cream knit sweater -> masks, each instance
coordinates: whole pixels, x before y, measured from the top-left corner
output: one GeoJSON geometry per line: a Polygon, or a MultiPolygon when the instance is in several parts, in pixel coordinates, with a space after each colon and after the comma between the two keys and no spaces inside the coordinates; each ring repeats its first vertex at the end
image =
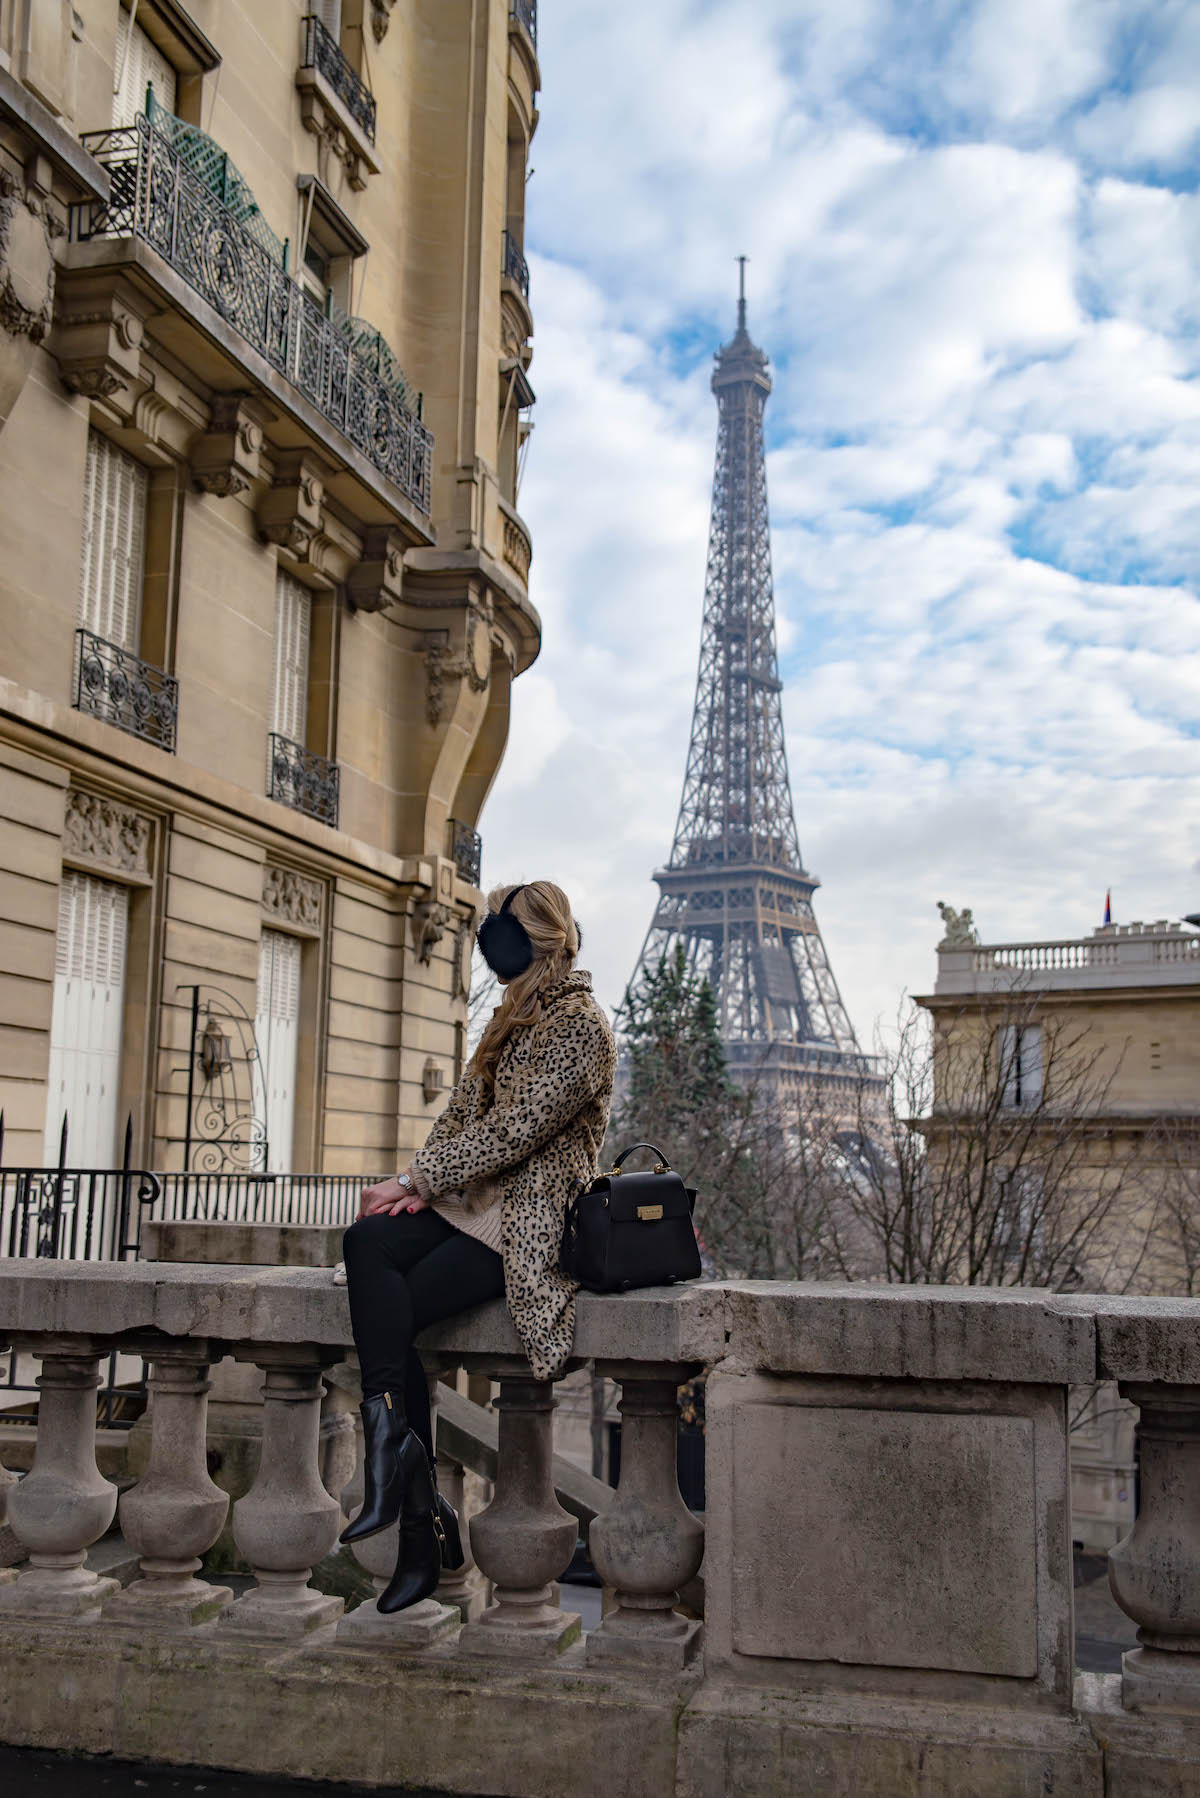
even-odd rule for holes
{"type": "Polygon", "coordinates": [[[502,1195],[499,1185],[492,1182],[480,1182],[467,1188],[465,1192],[449,1192],[431,1200],[430,1208],[456,1228],[474,1237],[498,1254],[502,1253],[501,1227],[502,1223],[502,1195]]]}

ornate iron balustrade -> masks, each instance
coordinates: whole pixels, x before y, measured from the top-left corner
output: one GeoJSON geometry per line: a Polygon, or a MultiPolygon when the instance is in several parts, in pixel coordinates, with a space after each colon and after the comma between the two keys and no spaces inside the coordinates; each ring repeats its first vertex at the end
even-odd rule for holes
{"type": "Polygon", "coordinates": [[[76,632],[78,647],[75,708],[116,726],[171,753],[175,751],[178,710],[178,680],[126,650],[83,628],[76,632]]]}
{"type": "Polygon", "coordinates": [[[340,770],[336,763],[313,753],[277,733],[271,733],[268,796],[335,828],[338,822],[340,790],[340,770]]]}
{"type": "Polygon", "coordinates": [[[509,18],[511,22],[517,23],[524,28],[535,47],[537,43],[537,0],[510,0],[509,18]]]}
{"type": "Polygon", "coordinates": [[[377,109],[376,100],[345,56],[334,38],[315,14],[304,18],[305,31],[304,68],[316,69],[327,81],[371,143],[375,143],[377,109]]]}
{"type": "Polygon", "coordinates": [[[478,888],[481,876],[482,844],[480,834],[467,824],[457,820],[451,820],[451,853],[460,877],[478,888]]]}
{"type": "Polygon", "coordinates": [[[503,273],[516,282],[525,298],[529,299],[530,281],[528,264],[512,233],[505,229],[503,236],[503,273]]]}
{"type": "Polygon", "coordinates": [[[72,209],[72,237],[78,241],[136,236],[147,242],[255,350],[262,355],[427,516],[431,509],[433,438],[411,409],[409,385],[387,380],[334,322],[318,312],[290,276],[175,149],[159,129],[141,116],[132,127],[87,134],[81,140],[111,177],[109,202],[85,202],[72,209]]]}

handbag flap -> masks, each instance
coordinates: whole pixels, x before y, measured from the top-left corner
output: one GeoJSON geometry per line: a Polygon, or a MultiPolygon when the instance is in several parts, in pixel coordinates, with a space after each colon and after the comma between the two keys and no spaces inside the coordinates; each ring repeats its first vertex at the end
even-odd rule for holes
{"type": "Polygon", "coordinates": [[[691,1207],[687,1191],[680,1176],[672,1172],[660,1175],[649,1173],[623,1173],[607,1181],[609,1210],[615,1222],[653,1222],[672,1217],[691,1217],[691,1207]]]}

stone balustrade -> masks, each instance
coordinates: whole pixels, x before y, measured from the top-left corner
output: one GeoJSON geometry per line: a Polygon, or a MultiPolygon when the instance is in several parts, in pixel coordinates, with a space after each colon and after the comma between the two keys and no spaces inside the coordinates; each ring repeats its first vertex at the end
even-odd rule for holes
{"type": "MultiPolygon", "coordinates": [[[[579,1301],[576,1351],[621,1385],[622,1457],[619,1487],[591,1527],[591,1555],[609,1590],[601,1625],[584,1633],[557,1591],[577,1530],[556,1499],[551,1467],[553,1387],[532,1378],[503,1306],[491,1305],[425,1334],[430,1375],[455,1365],[499,1380],[494,1500],[471,1523],[469,1546],[493,1598],[470,1622],[437,1598],[391,1619],[318,1591],[310,1580],[362,1490],[328,1493],[319,1474],[318,1425],[324,1374],[348,1355],[347,1296],[324,1268],[0,1262],[0,1338],[41,1359],[41,1409],[33,1468],[6,1491],[9,1524],[30,1555],[0,1586],[0,1739],[12,1743],[299,1777],[477,1793],[767,1798],[793,1789],[893,1798],[956,1794],[1139,1798],[1200,1792],[1200,1304],[954,1289],[727,1283],[579,1301]],[[1112,1591],[1140,1632],[1120,1675],[1074,1674],[1066,1391],[1094,1380],[1113,1380],[1140,1409],[1141,1508],[1134,1529],[1111,1555],[1112,1591]],[[150,1455],[141,1479],[120,1497],[120,1525],[142,1565],[124,1592],[86,1568],[86,1551],[112,1524],[118,1493],[96,1470],[94,1395],[100,1358],[118,1345],[150,1360],[150,1455]],[[256,1480],[233,1508],[233,1535],[256,1583],[240,1597],[203,1577],[202,1557],[224,1528],[227,1502],[204,1465],[208,1370],[227,1355],[260,1370],[264,1397],[262,1449],[256,1480]],[[684,1508],[674,1472],[675,1387],[700,1365],[707,1378],[707,1512],[703,1523],[684,1508]],[[677,1605],[704,1554],[704,1621],[677,1605]]],[[[357,1550],[378,1583],[390,1572],[394,1535],[357,1550]]]]}

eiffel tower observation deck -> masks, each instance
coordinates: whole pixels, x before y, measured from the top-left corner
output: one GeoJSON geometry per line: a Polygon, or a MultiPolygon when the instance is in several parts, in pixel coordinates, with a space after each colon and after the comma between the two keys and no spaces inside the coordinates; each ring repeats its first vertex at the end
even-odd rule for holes
{"type": "Polygon", "coordinates": [[[712,383],[719,419],[699,668],[689,753],[670,862],[653,875],[661,893],[633,980],[683,944],[689,968],[706,976],[714,989],[727,1060],[734,1077],[783,1096],[820,1080],[836,1091],[873,1073],[872,1060],[861,1052],[837,986],[812,905],[818,879],[806,870],[800,852],[786,758],[777,653],[763,430],[763,411],[772,386],[767,357],[748,334],[742,257],[736,334],[716,355],[712,383]]]}

